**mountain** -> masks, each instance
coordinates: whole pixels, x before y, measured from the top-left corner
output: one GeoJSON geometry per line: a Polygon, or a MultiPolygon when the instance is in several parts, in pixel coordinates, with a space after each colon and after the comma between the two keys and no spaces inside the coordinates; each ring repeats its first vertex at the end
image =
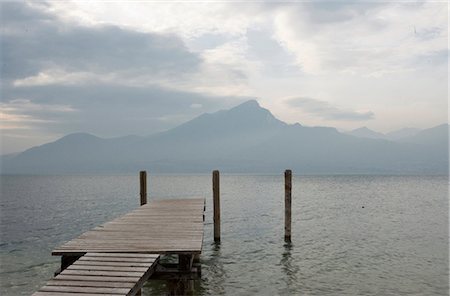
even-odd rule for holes
{"type": "Polygon", "coordinates": [[[349,132],[347,132],[347,134],[358,137],[366,138],[379,139],[385,139],[386,137],[384,134],[374,131],[366,127],[362,127],[353,130],[349,132]]]}
{"type": "Polygon", "coordinates": [[[71,172],[77,172],[91,171],[95,165],[95,171],[109,171],[112,164],[117,163],[121,154],[130,148],[130,146],[142,140],[142,138],[135,136],[129,136],[106,139],[101,138],[85,133],[75,133],[63,137],[56,141],[28,149],[12,158],[5,160],[1,172],[26,173],[38,174],[43,172],[53,174],[71,172]]]}
{"type": "Polygon", "coordinates": [[[412,137],[420,132],[420,129],[414,128],[404,128],[386,133],[386,134],[374,131],[366,127],[361,127],[346,133],[357,137],[377,139],[384,139],[394,141],[400,141],[406,138],[412,137]]]}
{"type": "Polygon", "coordinates": [[[449,125],[447,124],[442,124],[435,127],[423,130],[411,136],[403,138],[402,141],[404,142],[417,144],[425,146],[435,146],[433,147],[441,146],[443,147],[447,145],[448,147],[449,125]]]}
{"type": "Polygon", "coordinates": [[[106,139],[83,133],[72,134],[51,143],[29,149],[2,162],[2,173],[18,174],[115,173],[136,172],[144,168],[155,173],[204,173],[218,168],[224,172],[247,173],[278,173],[289,167],[299,174],[446,174],[448,170],[448,134],[443,133],[445,126],[423,131],[400,142],[348,135],[328,127],[307,127],[299,124],[289,125],[277,119],[268,111],[252,100],[230,109],[202,115],[170,130],[146,137],[131,136],[106,139]]]}
{"type": "Polygon", "coordinates": [[[403,128],[398,130],[397,130],[386,133],[386,139],[387,139],[395,141],[402,140],[402,139],[414,136],[422,130],[415,128],[403,128]]]}

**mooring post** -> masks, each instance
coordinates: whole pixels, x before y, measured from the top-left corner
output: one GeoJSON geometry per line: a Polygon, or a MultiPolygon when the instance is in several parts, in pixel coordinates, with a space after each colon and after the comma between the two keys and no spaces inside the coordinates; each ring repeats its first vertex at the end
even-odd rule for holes
{"type": "Polygon", "coordinates": [[[285,242],[291,242],[291,201],[292,181],[292,171],[290,170],[286,170],[285,173],[285,242]]]}
{"type": "MultiPolygon", "coordinates": [[[[140,171],[140,204],[141,206],[147,204],[147,175],[146,171],[140,171]]],[[[142,295],[142,289],[140,289],[136,292],[136,296],[138,296],[142,295]]]]}
{"type": "Polygon", "coordinates": [[[214,241],[216,242],[220,242],[220,183],[219,172],[218,170],[214,170],[212,175],[213,189],[213,201],[214,223],[214,241]]]}
{"type": "Polygon", "coordinates": [[[147,203],[147,175],[146,171],[140,171],[140,204],[141,206],[147,203]]]}

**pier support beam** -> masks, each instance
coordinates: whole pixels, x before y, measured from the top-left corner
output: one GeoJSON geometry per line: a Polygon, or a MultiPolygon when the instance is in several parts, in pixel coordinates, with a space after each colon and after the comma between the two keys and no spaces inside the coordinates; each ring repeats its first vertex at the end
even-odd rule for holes
{"type": "Polygon", "coordinates": [[[212,174],[213,190],[213,201],[214,223],[214,241],[216,242],[220,242],[220,235],[221,237],[220,230],[220,179],[219,172],[218,170],[214,170],[212,174]]]}
{"type": "Polygon", "coordinates": [[[285,242],[291,242],[291,201],[292,181],[292,171],[290,170],[286,170],[285,173],[285,242]]]}
{"type": "Polygon", "coordinates": [[[140,204],[141,206],[145,204],[147,204],[147,175],[146,171],[140,171],[140,204]]]}
{"type": "Polygon", "coordinates": [[[60,268],[56,271],[54,272],[54,276],[56,276],[58,275],[67,268],[71,265],[82,256],[70,256],[64,255],[62,256],[61,257],[61,264],[60,268]]]}

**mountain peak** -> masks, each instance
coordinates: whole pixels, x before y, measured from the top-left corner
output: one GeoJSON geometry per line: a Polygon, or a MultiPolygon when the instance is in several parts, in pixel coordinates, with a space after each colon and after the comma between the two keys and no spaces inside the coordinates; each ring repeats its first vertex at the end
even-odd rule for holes
{"type": "Polygon", "coordinates": [[[248,127],[257,128],[278,128],[286,125],[287,124],[277,119],[269,110],[262,107],[260,105],[256,100],[252,99],[245,102],[235,107],[225,111],[221,111],[220,115],[225,117],[223,118],[229,121],[234,121],[235,123],[239,123],[242,128],[248,127]]]}
{"type": "Polygon", "coordinates": [[[244,102],[238,105],[227,110],[221,110],[224,111],[233,113],[237,112],[242,113],[248,113],[263,112],[270,113],[270,111],[264,108],[259,104],[257,100],[253,99],[244,102]]]}
{"type": "Polygon", "coordinates": [[[263,109],[260,105],[257,100],[253,99],[246,101],[231,109],[231,110],[235,109],[250,108],[259,108],[263,109]]]}
{"type": "Polygon", "coordinates": [[[260,106],[256,100],[249,100],[230,109],[218,111],[214,113],[205,113],[171,130],[170,133],[175,134],[179,137],[187,135],[191,138],[195,136],[201,136],[206,134],[211,135],[217,135],[236,134],[246,132],[261,132],[269,130],[273,130],[281,128],[288,125],[274,117],[270,111],[260,106]]]}
{"type": "Polygon", "coordinates": [[[381,139],[385,138],[385,135],[381,133],[374,131],[365,126],[353,130],[347,133],[349,134],[358,137],[366,138],[381,139]]]}

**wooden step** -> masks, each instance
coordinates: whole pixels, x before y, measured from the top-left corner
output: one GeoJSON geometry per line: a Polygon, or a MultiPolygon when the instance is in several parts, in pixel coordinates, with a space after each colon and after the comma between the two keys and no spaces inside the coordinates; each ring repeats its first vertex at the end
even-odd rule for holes
{"type": "Polygon", "coordinates": [[[152,254],[112,253],[87,253],[80,258],[41,288],[32,296],[54,296],[58,295],[67,296],[73,295],[77,296],[100,295],[135,295],[142,287],[156,269],[156,265],[159,259],[159,255],[152,254]]]}

